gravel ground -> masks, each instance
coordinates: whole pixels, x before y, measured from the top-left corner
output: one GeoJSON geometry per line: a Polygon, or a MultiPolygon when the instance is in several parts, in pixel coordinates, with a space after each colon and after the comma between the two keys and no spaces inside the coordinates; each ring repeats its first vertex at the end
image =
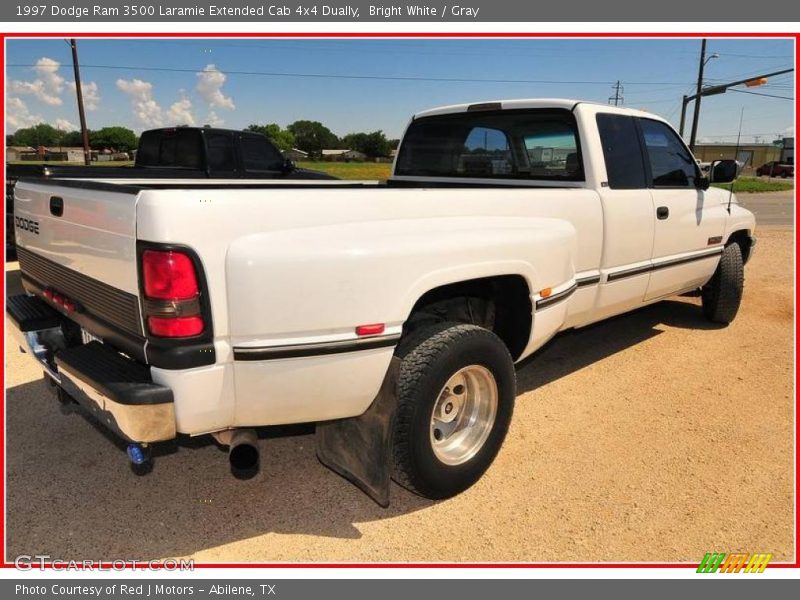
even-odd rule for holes
{"type": "MultiPolygon", "coordinates": [[[[519,368],[519,397],[510,433],[496,462],[476,487],[449,501],[431,503],[394,486],[392,507],[385,510],[317,462],[309,428],[271,429],[262,438],[262,474],[244,483],[229,476],[224,452],[198,439],[159,459],[152,475],[138,479],[128,469],[123,451],[82,417],[61,415],[34,365],[17,353],[7,334],[7,556],[44,554],[63,559],[146,559],[190,556],[202,562],[223,561],[679,561],[698,562],[707,551],[773,552],[775,561],[793,561],[793,232],[787,227],[760,227],[758,248],[746,271],[746,296],[737,320],[728,328],[713,328],[702,319],[696,298],[673,299],[583,330],[562,335],[519,368]]],[[[11,288],[18,282],[10,262],[6,275],[11,288]]]]}

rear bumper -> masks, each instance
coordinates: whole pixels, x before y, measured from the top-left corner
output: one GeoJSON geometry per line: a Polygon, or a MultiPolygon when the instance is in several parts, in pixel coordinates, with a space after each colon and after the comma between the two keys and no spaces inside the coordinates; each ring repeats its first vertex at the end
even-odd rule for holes
{"type": "Polygon", "coordinates": [[[172,389],[153,382],[149,367],[125,357],[108,346],[96,341],[76,345],[67,320],[37,297],[15,296],[7,300],[7,312],[20,348],[38,362],[55,383],[79,404],[88,410],[104,425],[124,439],[131,442],[149,443],[173,439],[176,435],[176,421],[172,389]]]}

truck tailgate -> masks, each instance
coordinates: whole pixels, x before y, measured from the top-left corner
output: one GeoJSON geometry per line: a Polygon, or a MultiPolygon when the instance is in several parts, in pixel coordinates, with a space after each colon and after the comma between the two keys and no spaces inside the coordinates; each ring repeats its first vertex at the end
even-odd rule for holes
{"type": "Polygon", "coordinates": [[[38,287],[50,287],[79,303],[88,314],[117,329],[141,335],[136,250],[136,193],[110,189],[83,189],[77,183],[55,181],[44,183],[23,180],[17,183],[15,190],[14,219],[20,268],[24,279],[38,287]]]}

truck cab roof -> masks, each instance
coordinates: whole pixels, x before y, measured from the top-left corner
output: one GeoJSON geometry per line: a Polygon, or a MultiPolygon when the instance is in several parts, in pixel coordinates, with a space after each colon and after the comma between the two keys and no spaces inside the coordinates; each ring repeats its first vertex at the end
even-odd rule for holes
{"type": "Polygon", "coordinates": [[[612,106],[598,102],[564,98],[530,98],[526,99],[502,99],[441,106],[419,112],[413,115],[412,120],[432,116],[478,111],[533,109],[559,109],[572,111],[577,105],[591,105],[603,108],[603,112],[607,112],[645,117],[664,121],[661,117],[652,113],[632,108],[612,106]]]}

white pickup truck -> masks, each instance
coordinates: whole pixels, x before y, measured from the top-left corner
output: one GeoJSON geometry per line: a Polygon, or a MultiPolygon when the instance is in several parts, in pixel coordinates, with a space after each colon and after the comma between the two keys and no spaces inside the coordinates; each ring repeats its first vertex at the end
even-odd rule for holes
{"type": "Polygon", "coordinates": [[[706,178],[683,141],[663,119],[647,113],[574,100],[536,99],[447,106],[415,115],[408,126],[388,183],[336,181],[21,179],[16,187],[14,219],[22,280],[27,294],[7,299],[7,311],[20,336],[20,346],[39,361],[62,402],[78,404],[127,441],[131,462],[148,471],[150,446],[179,436],[210,434],[230,449],[230,463],[236,474],[251,475],[260,461],[255,427],[315,421],[318,458],[386,506],[391,479],[426,498],[447,498],[470,487],[491,464],[505,437],[515,401],[515,366],[561,331],[582,326],[679,294],[697,293],[706,319],[725,324],[735,318],[742,295],[743,267],[753,251],[755,220],[730,191],[709,187],[709,182],[732,182],[737,170],[734,160],[714,162],[706,178]]]}

